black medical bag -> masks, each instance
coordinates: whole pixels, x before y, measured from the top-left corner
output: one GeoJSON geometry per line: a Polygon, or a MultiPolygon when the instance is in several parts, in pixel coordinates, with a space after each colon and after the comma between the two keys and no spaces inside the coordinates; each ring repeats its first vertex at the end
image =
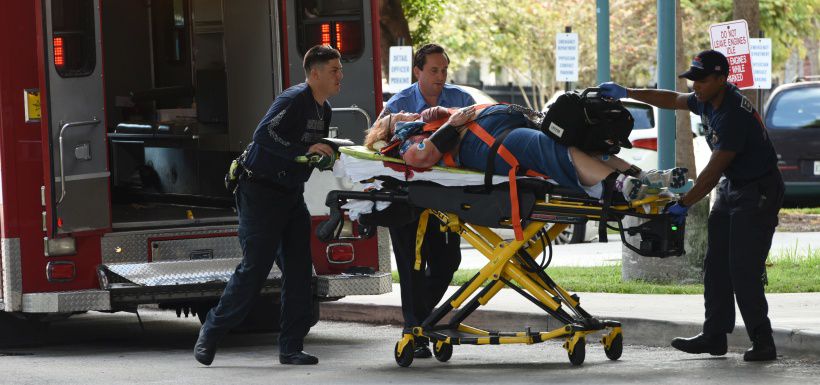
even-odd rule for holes
{"type": "Polygon", "coordinates": [[[601,97],[597,88],[589,88],[580,93],[576,91],[567,92],[559,96],[554,103],[550,105],[540,127],[542,131],[558,142],[566,146],[573,146],[589,152],[599,152],[609,154],[617,154],[621,147],[628,148],[632,147],[628,138],[634,124],[634,119],[631,114],[620,101],[601,97]]]}

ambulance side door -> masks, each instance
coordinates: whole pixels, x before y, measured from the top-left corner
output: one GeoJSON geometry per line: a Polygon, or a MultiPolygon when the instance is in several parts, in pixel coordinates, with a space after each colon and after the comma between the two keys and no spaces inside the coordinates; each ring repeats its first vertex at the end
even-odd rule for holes
{"type": "Polygon", "coordinates": [[[99,0],[44,0],[42,4],[44,48],[46,115],[42,122],[45,172],[44,203],[46,207],[45,227],[50,237],[63,234],[110,228],[110,200],[103,87],[103,75],[99,0]]]}

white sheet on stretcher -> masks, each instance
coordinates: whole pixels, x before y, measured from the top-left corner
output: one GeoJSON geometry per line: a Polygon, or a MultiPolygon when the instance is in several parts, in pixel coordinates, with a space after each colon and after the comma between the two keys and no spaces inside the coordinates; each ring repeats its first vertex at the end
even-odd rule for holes
{"type": "MultiPolygon", "coordinates": [[[[334,164],[333,173],[335,177],[347,178],[354,183],[366,180],[379,176],[385,176],[410,182],[415,181],[430,181],[446,186],[463,186],[484,185],[484,173],[466,173],[460,170],[455,172],[438,169],[431,169],[419,170],[410,168],[406,171],[396,168],[385,166],[383,161],[362,159],[342,153],[338,161],[334,164]]],[[[360,215],[371,213],[374,206],[373,202],[369,201],[349,200],[342,208],[348,210],[348,214],[351,220],[358,220],[360,215]]],[[[509,177],[496,175],[493,179],[493,185],[507,182],[509,177]]],[[[364,189],[381,188],[381,182],[377,181],[373,183],[364,185],[364,189]]],[[[389,202],[378,202],[375,206],[378,211],[383,210],[389,206],[389,202]]],[[[550,183],[557,184],[554,180],[546,180],[550,183]]]]}

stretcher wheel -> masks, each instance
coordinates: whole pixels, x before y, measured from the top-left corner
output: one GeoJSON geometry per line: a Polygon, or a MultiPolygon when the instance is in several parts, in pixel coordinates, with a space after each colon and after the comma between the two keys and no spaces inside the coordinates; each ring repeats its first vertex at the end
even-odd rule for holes
{"type": "Polygon", "coordinates": [[[400,342],[397,342],[394,349],[394,357],[398,365],[402,367],[409,367],[412,363],[414,358],[415,342],[408,343],[400,354],[399,351],[399,346],[400,342]]]}
{"type": "Polygon", "coordinates": [[[449,360],[452,356],[453,350],[453,346],[448,343],[441,343],[441,345],[439,348],[439,343],[434,343],[434,355],[437,360],[441,362],[445,362],[449,360]]]}
{"type": "Polygon", "coordinates": [[[609,347],[604,346],[606,356],[611,360],[617,360],[621,357],[623,349],[623,338],[621,334],[617,334],[613,339],[609,347]]]}
{"type": "Polygon", "coordinates": [[[581,337],[575,345],[571,353],[568,353],[569,361],[570,359],[571,364],[577,366],[583,364],[585,357],[585,337],[581,337]]]}

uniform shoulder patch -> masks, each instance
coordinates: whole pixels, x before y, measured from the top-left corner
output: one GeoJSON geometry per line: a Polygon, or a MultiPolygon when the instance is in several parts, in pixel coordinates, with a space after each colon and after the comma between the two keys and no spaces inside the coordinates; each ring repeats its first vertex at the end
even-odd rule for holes
{"type": "Polygon", "coordinates": [[[742,94],[741,97],[740,107],[747,111],[747,112],[752,113],[753,107],[752,103],[744,96],[742,94]]]}

